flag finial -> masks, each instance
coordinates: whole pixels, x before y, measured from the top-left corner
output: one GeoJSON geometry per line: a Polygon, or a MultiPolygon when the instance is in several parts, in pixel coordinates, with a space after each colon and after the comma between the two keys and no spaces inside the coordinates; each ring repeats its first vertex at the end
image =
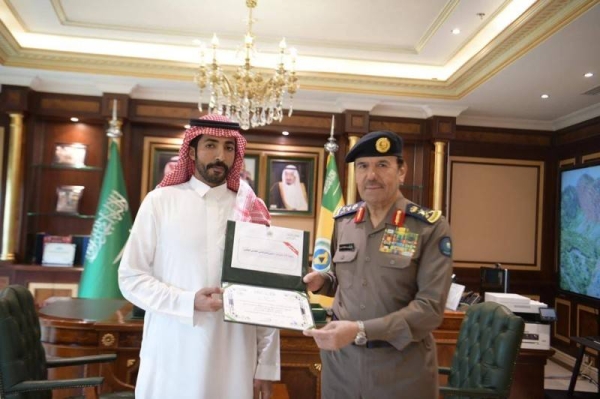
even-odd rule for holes
{"type": "Polygon", "coordinates": [[[113,100],[112,114],[112,118],[109,122],[109,127],[107,130],[107,136],[113,138],[118,138],[122,136],[122,133],[120,128],[122,123],[117,117],[117,103],[118,105],[117,98],[113,100]]]}
{"type": "Polygon", "coordinates": [[[327,143],[324,146],[325,150],[329,152],[330,153],[335,153],[339,149],[339,145],[336,142],[334,136],[335,118],[333,114],[332,116],[332,120],[331,127],[330,136],[327,143]]]}

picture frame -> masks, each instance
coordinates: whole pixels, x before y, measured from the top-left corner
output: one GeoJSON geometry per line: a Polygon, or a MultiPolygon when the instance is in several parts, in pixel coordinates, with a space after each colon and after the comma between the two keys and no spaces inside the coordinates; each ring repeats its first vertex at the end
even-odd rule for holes
{"type": "Polygon", "coordinates": [[[87,153],[87,145],[79,143],[56,143],[55,146],[52,164],[57,165],[73,167],[85,167],[85,160],[87,153]]]}
{"type": "Polygon", "coordinates": [[[243,168],[241,173],[240,178],[246,181],[250,186],[257,195],[259,189],[261,180],[260,177],[260,154],[256,153],[250,153],[246,152],[244,159],[243,168]]]}
{"type": "Polygon", "coordinates": [[[313,216],[315,207],[315,176],[316,160],[314,156],[292,155],[278,155],[275,154],[266,156],[267,168],[266,175],[268,180],[265,198],[267,207],[272,214],[283,214],[303,216],[313,216]]]}
{"type": "Polygon", "coordinates": [[[176,138],[156,137],[150,136],[144,138],[143,157],[142,163],[141,200],[145,197],[147,193],[155,188],[161,181],[166,173],[170,172],[170,168],[176,164],[175,156],[178,157],[179,151],[183,141],[182,138],[176,138]]]}
{"type": "Polygon", "coordinates": [[[76,298],[78,295],[78,283],[57,283],[35,282],[30,282],[28,285],[28,289],[32,294],[37,307],[40,308],[47,304],[50,301],[64,300],[68,298],[76,298]]]}
{"type": "Polygon", "coordinates": [[[68,185],[64,185],[62,186],[58,186],[56,190],[57,194],[56,212],[59,213],[78,214],[79,203],[83,194],[84,186],[68,185]]]}

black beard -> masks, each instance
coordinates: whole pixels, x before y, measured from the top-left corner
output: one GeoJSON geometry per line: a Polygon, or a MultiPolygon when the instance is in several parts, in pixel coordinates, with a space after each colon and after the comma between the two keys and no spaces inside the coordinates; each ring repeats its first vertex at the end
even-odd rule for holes
{"type": "Polygon", "coordinates": [[[206,183],[210,185],[217,186],[223,184],[226,180],[229,173],[229,169],[226,164],[218,161],[214,163],[210,163],[205,166],[199,163],[196,163],[196,169],[198,172],[206,182],[206,183]],[[221,176],[215,175],[211,175],[208,170],[216,166],[222,167],[226,172],[221,176]]]}

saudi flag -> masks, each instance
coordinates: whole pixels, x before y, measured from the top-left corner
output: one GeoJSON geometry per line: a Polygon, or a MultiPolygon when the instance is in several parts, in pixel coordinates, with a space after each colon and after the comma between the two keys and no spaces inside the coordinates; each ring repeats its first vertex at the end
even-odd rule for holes
{"type": "Polygon", "coordinates": [[[84,261],[84,267],[79,288],[79,298],[123,298],[118,286],[118,268],[124,247],[132,225],[131,215],[128,203],[125,183],[118,148],[115,141],[111,140],[108,163],[105,173],[98,206],[84,261]]]}
{"type": "Polygon", "coordinates": [[[316,238],[313,254],[313,258],[312,269],[323,272],[330,270],[331,260],[331,242],[334,224],[333,213],[340,207],[344,205],[341,187],[334,155],[330,152],[327,159],[326,175],[323,192],[322,203],[319,216],[316,238]]]}

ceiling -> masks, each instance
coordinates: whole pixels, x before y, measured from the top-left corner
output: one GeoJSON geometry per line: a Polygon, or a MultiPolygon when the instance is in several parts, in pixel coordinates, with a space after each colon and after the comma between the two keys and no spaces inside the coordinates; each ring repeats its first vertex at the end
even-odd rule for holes
{"type": "MultiPolygon", "coordinates": [[[[426,118],[432,115],[455,116],[458,124],[545,130],[556,130],[600,115],[600,92],[600,84],[600,0],[370,0],[259,0],[253,14],[257,51],[252,64],[266,71],[277,63],[278,43],[284,35],[289,46],[298,49],[297,71],[301,88],[293,100],[294,110],[341,112],[347,109],[368,111],[374,115],[426,118]],[[586,72],[594,73],[593,77],[583,77],[586,72]],[[458,27],[460,34],[451,33],[458,27]]],[[[239,52],[248,18],[245,0],[0,0],[0,84],[25,85],[39,91],[91,95],[110,93],[128,94],[133,98],[188,102],[196,102],[199,95],[192,78],[200,59],[197,40],[209,43],[213,33],[218,33],[220,41],[219,60],[230,69],[239,64],[239,52]]]]}

